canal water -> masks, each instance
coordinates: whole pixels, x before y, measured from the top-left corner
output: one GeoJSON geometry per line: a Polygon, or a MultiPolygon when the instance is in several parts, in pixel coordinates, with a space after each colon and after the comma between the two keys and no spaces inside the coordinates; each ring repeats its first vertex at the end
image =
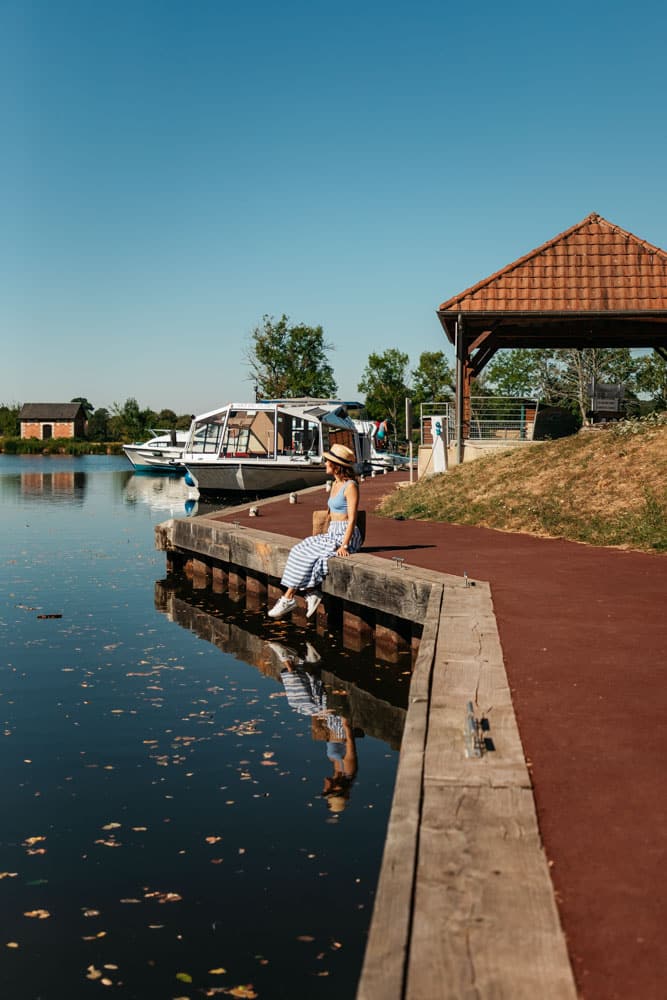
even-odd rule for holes
{"type": "Polygon", "coordinates": [[[302,630],[209,592],[193,591],[187,581],[166,579],[164,554],[154,551],[153,526],[164,519],[197,512],[183,480],[136,475],[123,457],[1,457],[0,719],[2,798],[0,823],[0,995],[5,1000],[55,1000],[112,994],[144,1000],[210,996],[353,999],[361,967],[388,818],[409,681],[409,662],[391,666],[342,650],[337,636],[318,636],[312,625],[302,630]]]}

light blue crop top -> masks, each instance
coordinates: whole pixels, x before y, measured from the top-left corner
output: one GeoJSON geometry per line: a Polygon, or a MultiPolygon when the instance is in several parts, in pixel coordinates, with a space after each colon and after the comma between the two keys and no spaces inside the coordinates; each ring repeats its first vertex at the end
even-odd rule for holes
{"type": "Polygon", "coordinates": [[[332,514],[347,514],[348,510],[347,500],[345,496],[345,492],[349,483],[345,483],[334,496],[329,495],[328,504],[329,509],[332,514]]]}

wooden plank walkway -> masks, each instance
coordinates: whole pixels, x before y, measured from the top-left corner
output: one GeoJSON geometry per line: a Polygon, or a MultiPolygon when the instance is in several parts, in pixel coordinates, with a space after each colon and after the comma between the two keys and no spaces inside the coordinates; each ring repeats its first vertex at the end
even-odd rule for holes
{"type": "Polygon", "coordinates": [[[576,991],[558,915],[546,858],[541,844],[530,782],[512,706],[488,584],[446,581],[441,591],[435,585],[410,693],[410,702],[378,891],[357,1000],[426,1000],[432,998],[503,997],[522,1000],[541,994],[554,1000],[573,1000],[576,991]],[[472,701],[476,716],[489,724],[483,732],[494,748],[477,757],[466,755],[466,706],[472,701]]]}

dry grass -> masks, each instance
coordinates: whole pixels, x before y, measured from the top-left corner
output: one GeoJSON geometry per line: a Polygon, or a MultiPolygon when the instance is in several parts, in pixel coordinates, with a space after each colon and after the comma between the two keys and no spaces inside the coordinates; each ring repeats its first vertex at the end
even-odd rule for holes
{"type": "Polygon", "coordinates": [[[667,419],[663,417],[624,422],[604,430],[584,431],[573,437],[530,445],[524,449],[505,452],[451,469],[443,475],[426,478],[387,497],[379,511],[381,515],[476,525],[610,546],[667,552],[667,419]]]}

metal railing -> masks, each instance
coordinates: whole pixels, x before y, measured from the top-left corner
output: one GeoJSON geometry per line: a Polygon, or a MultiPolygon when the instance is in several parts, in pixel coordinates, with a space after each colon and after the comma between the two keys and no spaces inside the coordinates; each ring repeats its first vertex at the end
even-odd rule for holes
{"type": "MultiPolygon", "coordinates": [[[[470,416],[464,437],[469,440],[504,441],[532,441],[539,405],[538,400],[504,396],[471,396],[470,401],[470,416]]],[[[442,431],[447,433],[447,443],[456,440],[455,407],[452,402],[443,402],[420,403],[420,441],[421,445],[433,443],[433,432],[431,426],[433,418],[440,418],[444,424],[442,431]]]]}

